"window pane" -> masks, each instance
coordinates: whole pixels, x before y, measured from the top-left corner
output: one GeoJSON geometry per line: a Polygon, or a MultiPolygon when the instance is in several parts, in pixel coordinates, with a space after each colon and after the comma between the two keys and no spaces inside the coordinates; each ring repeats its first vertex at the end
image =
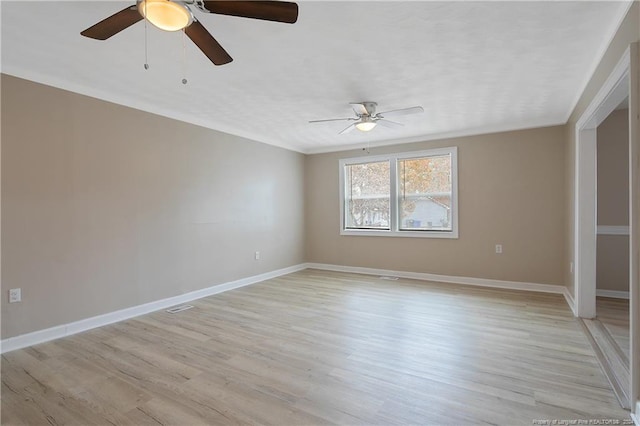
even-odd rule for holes
{"type": "Polygon", "coordinates": [[[389,229],[390,207],[390,165],[389,161],[348,165],[345,166],[345,227],[353,229],[389,229]]]}
{"type": "Polygon", "coordinates": [[[400,230],[423,230],[452,231],[451,160],[451,155],[443,155],[401,160],[398,160],[398,188],[400,223],[400,230]]]}

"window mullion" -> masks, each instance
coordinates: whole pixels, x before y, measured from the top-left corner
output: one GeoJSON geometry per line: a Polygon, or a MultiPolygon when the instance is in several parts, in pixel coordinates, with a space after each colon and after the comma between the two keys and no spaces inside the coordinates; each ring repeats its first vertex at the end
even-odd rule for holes
{"type": "Polygon", "coordinates": [[[398,177],[397,158],[390,158],[390,218],[389,222],[390,226],[390,230],[393,232],[397,232],[399,228],[398,211],[399,211],[398,202],[398,184],[399,180],[398,177]]]}

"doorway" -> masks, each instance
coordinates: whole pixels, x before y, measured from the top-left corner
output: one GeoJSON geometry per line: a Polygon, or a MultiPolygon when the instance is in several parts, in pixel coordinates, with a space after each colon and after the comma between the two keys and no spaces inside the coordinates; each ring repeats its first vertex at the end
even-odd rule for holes
{"type": "Polygon", "coordinates": [[[597,212],[596,245],[596,318],[582,320],[589,333],[602,365],[622,406],[630,409],[630,357],[629,256],[629,122],[628,97],[596,128],[596,199],[597,212]]]}
{"type": "MultiPolygon", "coordinates": [[[[633,43],[627,50],[601,89],[576,124],[576,156],[574,252],[574,286],[575,292],[574,313],[582,318],[600,361],[622,405],[630,409],[638,399],[640,383],[640,358],[637,335],[640,328],[638,313],[639,303],[638,252],[638,237],[635,225],[638,221],[638,206],[634,196],[638,191],[638,91],[638,43],[633,43]],[[594,333],[596,322],[588,322],[597,317],[597,272],[598,224],[597,169],[598,127],[624,103],[626,98],[628,103],[627,115],[629,130],[627,145],[630,160],[627,175],[629,196],[626,202],[629,220],[628,235],[628,267],[626,274],[629,285],[629,357],[624,379],[616,384],[614,370],[624,371],[611,363],[604,365],[614,357],[599,356],[616,350],[615,344],[599,352],[596,345],[607,339],[594,333]]],[[[606,310],[606,306],[601,306],[602,313],[606,310]]],[[[612,337],[610,343],[616,343],[612,337]]]]}

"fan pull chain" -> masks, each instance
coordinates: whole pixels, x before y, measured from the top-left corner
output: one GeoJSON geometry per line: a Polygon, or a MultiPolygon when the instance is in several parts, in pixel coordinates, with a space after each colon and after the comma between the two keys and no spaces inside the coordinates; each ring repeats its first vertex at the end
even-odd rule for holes
{"type": "Polygon", "coordinates": [[[186,77],[186,70],[187,66],[186,57],[186,44],[185,40],[186,34],[186,29],[183,28],[182,33],[182,68],[183,75],[182,84],[185,85],[189,82],[188,81],[186,77]]]}
{"type": "Polygon", "coordinates": [[[146,19],[147,13],[147,3],[148,2],[144,1],[145,14],[144,23],[144,32],[145,46],[144,44],[145,52],[145,58],[144,69],[147,70],[149,69],[148,58],[148,45],[147,24],[147,17],[146,19]]]}

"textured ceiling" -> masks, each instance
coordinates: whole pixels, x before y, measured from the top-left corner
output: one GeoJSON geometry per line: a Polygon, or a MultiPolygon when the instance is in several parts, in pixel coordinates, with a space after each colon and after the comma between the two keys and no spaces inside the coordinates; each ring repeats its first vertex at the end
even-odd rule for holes
{"type": "Polygon", "coordinates": [[[145,71],[145,26],[143,21],[103,42],[79,36],[82,30],[123,8],[131,2],[1,2],[2,72],[302,152],[322,152],[360,146],[397,143],[442,137],[552,125],[565,122],[627,9],[629,2],[423,2],[419,1],[391,2],[300,2],[298,23],[290,25],[193,12],[235,60],[217,68],[181,33],[166,33],[148,26],[148,61],[151,69],[145,71]],[[377,101],[380,111],[422,105],[425,113],[396,119],[405,125],[400,130],[378,127],[371,132],[337,135],[349,122],[309,124],[308,120],[352,116],[349,101],[377,101]],[[188,85],[180,83],[186,75],[188,85]]]}

